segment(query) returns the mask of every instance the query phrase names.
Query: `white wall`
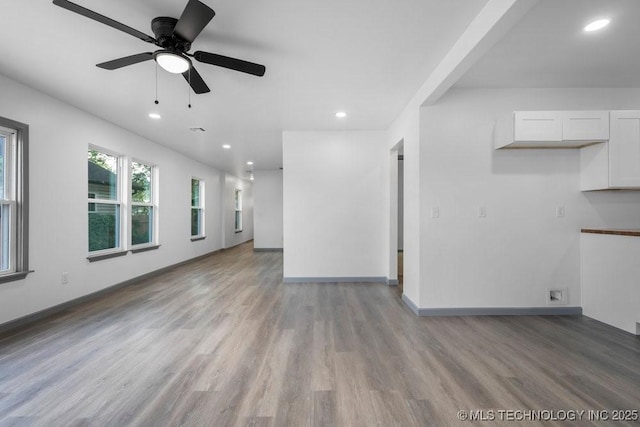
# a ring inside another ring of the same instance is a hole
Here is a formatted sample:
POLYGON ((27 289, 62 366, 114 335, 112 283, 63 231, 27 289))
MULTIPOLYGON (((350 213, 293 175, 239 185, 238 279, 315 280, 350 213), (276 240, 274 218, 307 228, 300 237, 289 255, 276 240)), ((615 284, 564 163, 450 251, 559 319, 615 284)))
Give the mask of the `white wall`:
MULTIPOLYGON (((569 306, 580 306, 580 228, 586 226, 640 226, 640 192, 620 192, 605 194, 581 193, 579 189, 579 150, 493 150, 494 126, 496 119, 508 118, 514 110, 611 109, 637 108, 640 103, 640 90, 528 89, 503 90, 451 90, 437 105, 421 109, 420 142, 420 187, 421 209, 420 268, 420 308, 461 307, 544 307, 546 288, 569 288, 569 306), (556 206, 565 206, 565 218, 555 218, 556 206), (440 218, 432 219, 429 214, 433 207, 439 207, 440 218), (478 206, 486 207, 486 218, 477 218, 478 206)), ((415 232, 410 223, 406 225, 405 235, 415 232)))
POLYGON ((283 174, 282 170, 254 171, 253 193, 254 203, 254 248, 259 249, 264 249, 283 248, 283 174))
MULTIPOLYGON (((30 133, 29 147, 30 195, 29 242, 30 268, 36 271, 20 281, 0 284, 0 324, 39 311, 172 264, 221 248, 221 184, 223 177, 220 172, 36 91, 0 76, 0 116, 28 124, 30 133), (161 247, 155 250, 92 263, 87 262, 87 155, 88 143, 159 165, 160 178, 159 211, 159 236, 161 247), (206 208, 207 239, 196 242, 190 242, 190 178, 195 175, 206 180, 206 208), (62 271, 69 273, 69 284, 61 285, 62 271)), ((162 123, 149 123, 155 127, 162 123)))
POLYGON ((341 278, 386 277, 388 267, 386 242, 388 231, 385 221, 385 197, 388 179, 385 132, 283 132, 284 238, 284 278, 341 278))
POLYGON ((223 194, 224 200, 224 218, 223 223, 224 231, 224 238, 223 247, 228 248, 235 246, 253 239, 253 194, 251 182, 225 173, 223 194), (235 232, 235 192, 236 188, 242 190, 242 232, 235 232))

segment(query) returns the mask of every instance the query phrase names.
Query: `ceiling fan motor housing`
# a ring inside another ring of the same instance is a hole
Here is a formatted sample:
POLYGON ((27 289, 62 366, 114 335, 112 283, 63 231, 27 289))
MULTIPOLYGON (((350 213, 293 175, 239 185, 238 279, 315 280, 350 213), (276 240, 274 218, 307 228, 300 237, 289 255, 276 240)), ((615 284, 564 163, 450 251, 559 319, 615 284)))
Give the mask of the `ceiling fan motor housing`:
POLYGON ((190 43, 177 37, 174 33, 174 29, 178 21, 177 19, 169 17, 155 17, 151 23, 151 28, 159 45, 165 49, 180 52, 185 52, 189 50, 191 46, 190 43))

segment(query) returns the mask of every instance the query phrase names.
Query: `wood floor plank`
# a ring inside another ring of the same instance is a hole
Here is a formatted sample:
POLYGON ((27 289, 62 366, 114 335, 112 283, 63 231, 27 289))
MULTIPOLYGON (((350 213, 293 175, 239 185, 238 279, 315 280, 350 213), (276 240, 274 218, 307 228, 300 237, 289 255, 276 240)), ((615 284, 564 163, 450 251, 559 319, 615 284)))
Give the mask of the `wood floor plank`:
MULTIPOLYGON (((540 410, 640 409, 640 339, 582 316, 462 317, 418 318, 404 305, 397 290, 380 283, 282 283, 282 252, 254 252, 247 243, 136 283, 0 336, 0 426, 110 426, 114 425, 221 426, 372 426, 458 426, 457 411, 487 409, 540 410)), ((545 425, 603 425, 584 420, 579 423, 550 422, 545 425)), ((533 425, 510 421, 509 425, 533 425)))

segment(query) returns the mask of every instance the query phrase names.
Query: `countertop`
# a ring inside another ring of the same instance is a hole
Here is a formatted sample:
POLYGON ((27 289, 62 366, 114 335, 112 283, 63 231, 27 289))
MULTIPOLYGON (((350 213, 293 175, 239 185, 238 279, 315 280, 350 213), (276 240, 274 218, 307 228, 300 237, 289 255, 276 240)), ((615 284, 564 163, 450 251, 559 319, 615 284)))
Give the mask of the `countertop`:
POLYGON ((614 235, 629 236, 640 237, 640 229, 626 229, 604 228, 584 228, 580 230, 582 233, 603 234, 614 235))

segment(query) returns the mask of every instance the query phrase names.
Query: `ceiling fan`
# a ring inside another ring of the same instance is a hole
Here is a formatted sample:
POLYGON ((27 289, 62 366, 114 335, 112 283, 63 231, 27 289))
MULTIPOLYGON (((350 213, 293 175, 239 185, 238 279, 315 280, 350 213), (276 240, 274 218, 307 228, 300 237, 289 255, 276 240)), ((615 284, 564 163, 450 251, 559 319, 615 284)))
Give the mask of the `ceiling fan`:
POLYGON ((265 66, 247 61, 207 52, 197 51, 190 53, 191 44, 216 14, 213 10, 198 0, 189 0, 179 19, 168 17, 156 17, 151 22, 151 28, 154 34, 155 38, 119 22, 98 13, 66 0, 53 0, 53 4, 104 24, 162 48, 153 52, 141 53, 97 64, 99 68, 112 70, 154 59, 162 68, 171 73, 182 74, 196 94, 211 92, 209 88, 192 64, 191 58, 203 63, 214 65, 258 76, 263 76, 266 70, 265 66))

